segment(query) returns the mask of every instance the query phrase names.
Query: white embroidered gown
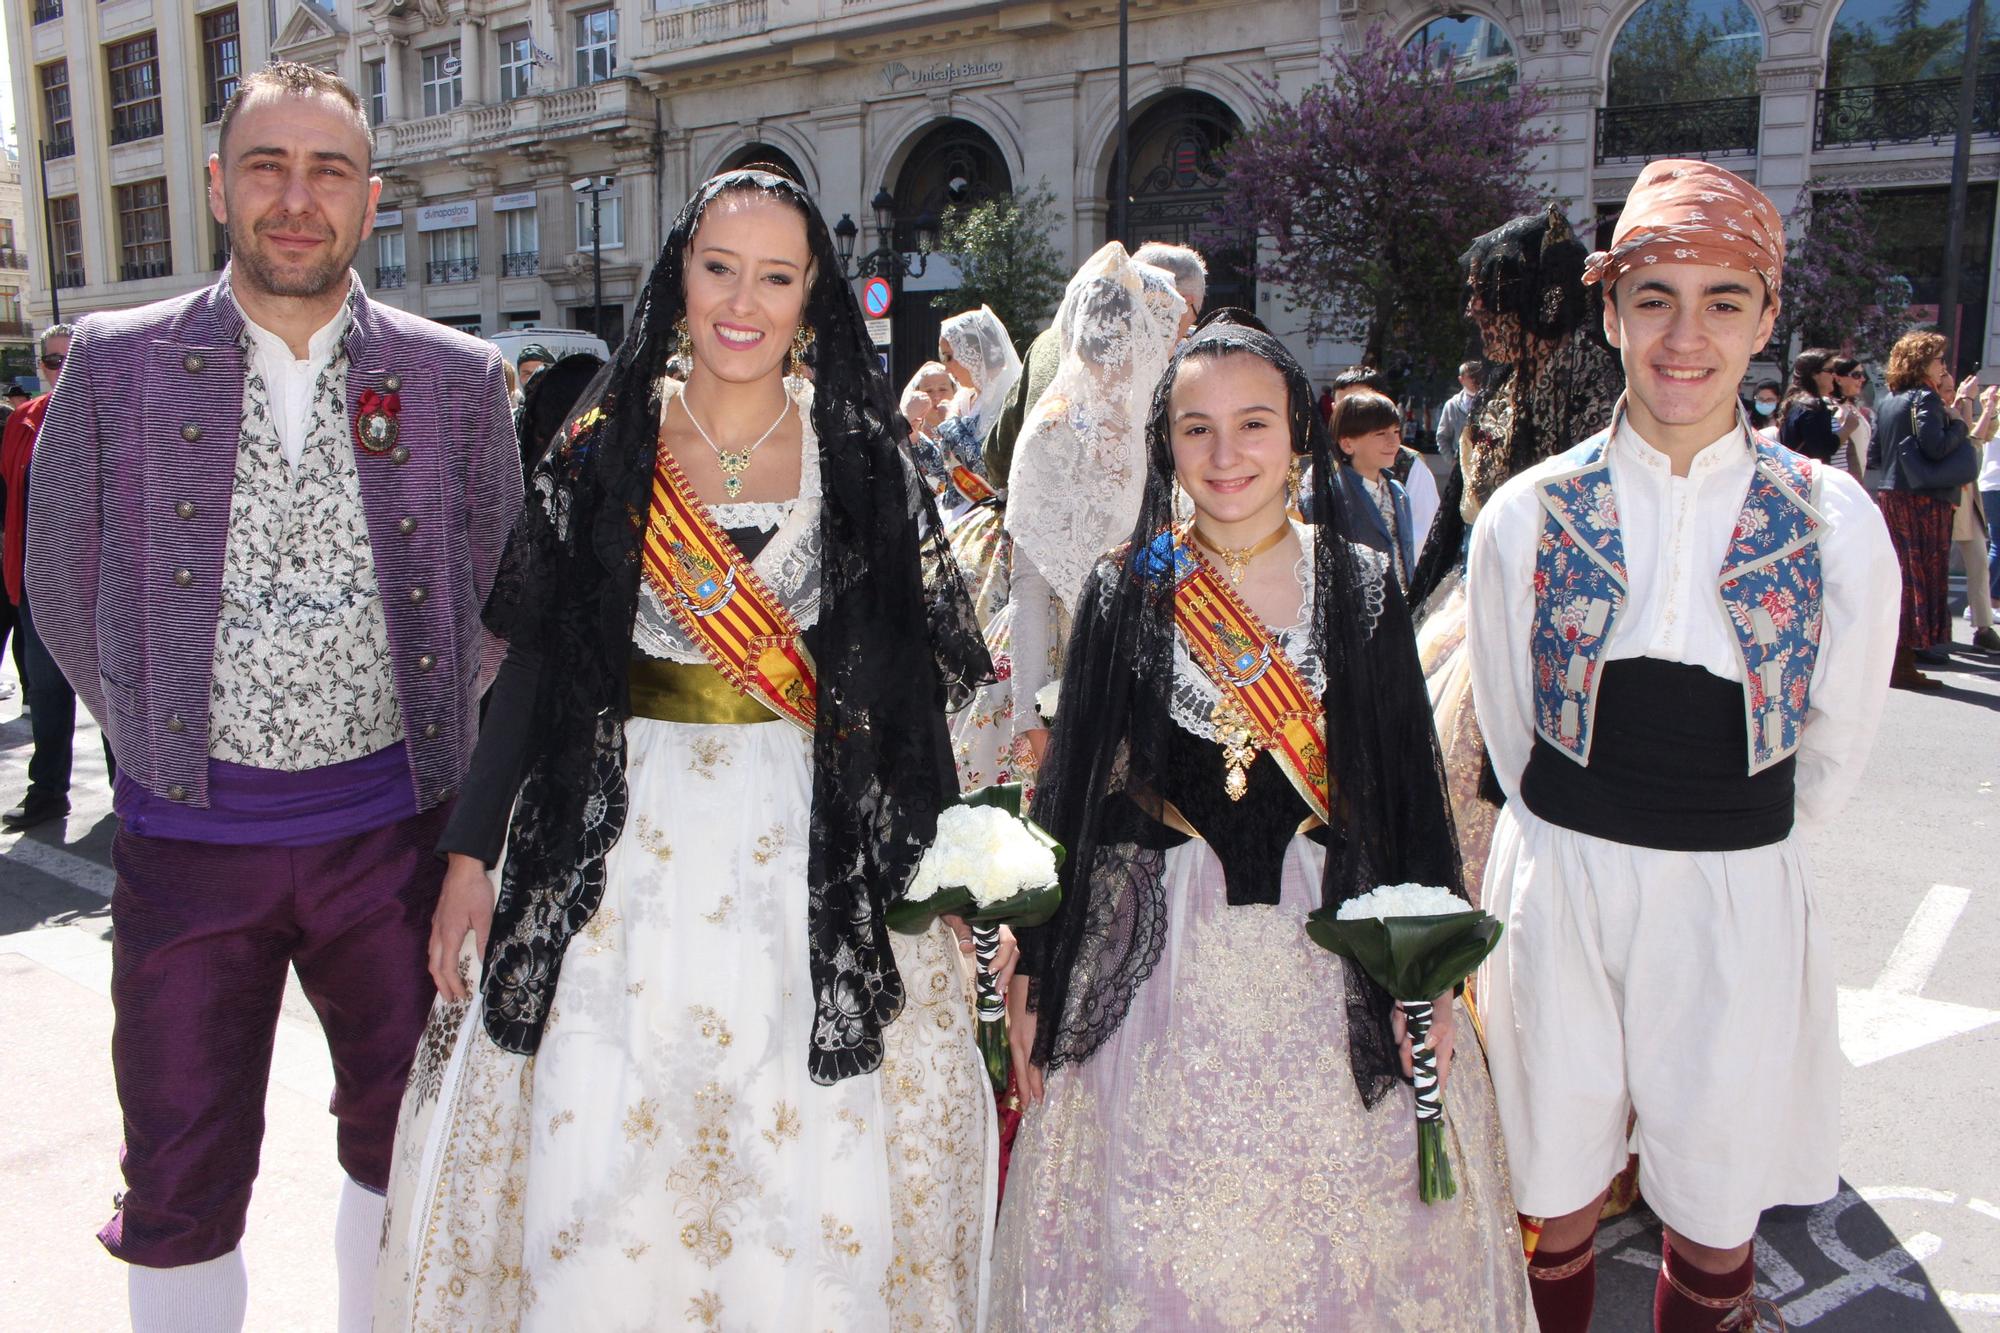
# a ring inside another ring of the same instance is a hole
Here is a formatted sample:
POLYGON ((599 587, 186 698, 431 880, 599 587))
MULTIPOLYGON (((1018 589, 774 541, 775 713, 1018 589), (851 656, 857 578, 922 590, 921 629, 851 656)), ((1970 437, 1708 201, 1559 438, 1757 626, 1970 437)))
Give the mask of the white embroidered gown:
MULTIPOLYGON (((811 740, 788 722, 706 726, 635 718, 627 724, 629 816, 609 859, 603 903, 567 950, 540 1051, 531 1058, 499 1050, 466 1005, 438 1007, 405 1096, 386 1220, 376 1329, 658 1330, 975 1329, 980 1326, 997 1171, 993 1108, 949 929, 892 939, 908 1005, 886 1032, 883 1068, 824 1087, 809 1080, 806 1058, 814 1011, 807 948, 807 847, 812 783, 811 740)), ((754 564, 805 627, 818 619, 818 459, 808 420, 800 501, 715 506, 722 527, 776 529, 754 564)), ((642 590, 635 646, 648 656, 702 662, 648 587, 642 590)), ((811 390, 793 386, 803 417, 811 390)))

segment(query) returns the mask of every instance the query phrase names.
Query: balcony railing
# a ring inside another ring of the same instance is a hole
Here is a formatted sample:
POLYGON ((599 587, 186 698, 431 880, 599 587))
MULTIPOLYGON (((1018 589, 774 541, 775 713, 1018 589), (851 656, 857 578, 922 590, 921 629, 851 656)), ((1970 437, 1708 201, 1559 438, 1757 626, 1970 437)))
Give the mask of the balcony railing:
POLYGON ((25 270, 28 266, 27 257, 20 252, 11 248, 0 249, 0 269, 25 270))
POLYGON ((527 252, 510 252, 502 255, 502 276, 509 277, 536 276, 539 272, 539 251, 529 251, 527 252))
POLYGON ((751 35, 766 30, 770 25, 768 0, 717 0, 713 2, 653 15, 648 21, 653 45, 661 51, 751 35))
MULTIPOLYGON (((1814 148, 1929 142, 1934 146, 1956 135, 1960 79, 1948 78, 1905 83, 1821 89, 1817 99, 1814 148)), ((1980 74, 1976 87, 1972 128, 1974 134, 2000 134, 2000 69, 1980 74)))
POLYGON ((172 268, 170 259, 138 262, 125 262, 120 265, 120 281, 137 281, 171 276, 172 268))
POLYGON ((1643 160, 1664 157, 1708 157, 1757 151, 1760 114, 1759 97, 1751 96, 1704 101, 1600 108, 1597 112, 1596 159, 1598 163, 1621 159, 1643 160))
POLYGON ((404 265, 378 266, 375 271, 375 287, 379 290, 400 289, 406 286, 406 269, 404 265))
POLYGON ((47 141, 45 155, 47 159, 52 160, 70 157, 74 155, 75 149, 74 139, 70 135, 47 141))
POLYGON ((432 284, 457 284, 475 282, 478 276, 478 262, 476 258, 468 258, 442 261, 432 261, 427 266, 427 281, 432 284))
POLYGON ((79 267, 75 268, 57 270, 54 276, 54 286, 59 289, 81 288, 87 284, 84 270, 79 267))
POLYGON ((161 113, 158 104, 116 114, 111 139, 112 144, 122 144, 159 136, 163 133, 161 113))
POLYGON ((63 14, 63 6, 60 0, 38 0, 33 7, 33 23, 38 24, 54 21, 61 18, 63 14))
POLYGON ((24 339, 30 336, 31 326, 28 322, 18 319, 0 319, 0 339, 24 339))

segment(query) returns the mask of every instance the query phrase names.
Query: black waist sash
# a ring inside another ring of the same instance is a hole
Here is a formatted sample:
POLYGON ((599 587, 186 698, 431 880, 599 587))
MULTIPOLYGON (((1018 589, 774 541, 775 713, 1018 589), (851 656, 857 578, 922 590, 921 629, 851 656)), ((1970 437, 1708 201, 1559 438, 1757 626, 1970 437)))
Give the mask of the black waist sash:
POLYGON ((1604 664, 1598 692, 1589 763, 1582 766, 1537 736, 1522 782, 1521 796, 1530 811, 1545 821, 1586 834, 1632 845, 1683 851, 1727 851, 1781 842, 1793 828, 1795 757, 1790 756, 1754 775, 1747 773, 1748 738, 1742 685, 1688 664, 1641 657, 1604 664))

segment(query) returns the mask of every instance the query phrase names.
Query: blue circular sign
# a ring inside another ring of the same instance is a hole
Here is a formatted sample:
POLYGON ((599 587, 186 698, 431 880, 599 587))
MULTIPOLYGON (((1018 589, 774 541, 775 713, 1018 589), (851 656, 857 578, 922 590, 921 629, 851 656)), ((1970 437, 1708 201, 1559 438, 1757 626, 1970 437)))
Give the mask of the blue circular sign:
POLYGON ((889 281, 879 276, 869 277, 864 285, 862 299, 865 312, 871 318, 882 318, 889 312, 892 302, 892 293, 889 281))

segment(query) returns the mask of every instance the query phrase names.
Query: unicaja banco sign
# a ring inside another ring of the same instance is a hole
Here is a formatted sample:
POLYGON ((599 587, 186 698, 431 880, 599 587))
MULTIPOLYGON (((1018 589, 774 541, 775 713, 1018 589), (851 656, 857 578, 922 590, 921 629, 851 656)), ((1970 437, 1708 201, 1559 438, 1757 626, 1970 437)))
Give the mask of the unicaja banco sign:
POLYGON ((1000 75, 1004 70, 1004 61, 946 61, 913 69, 902 62, 892 62, 882 67, 881 73, 887 90, 892 92, 913 88, 952 84, 957 82, 1000 75))

